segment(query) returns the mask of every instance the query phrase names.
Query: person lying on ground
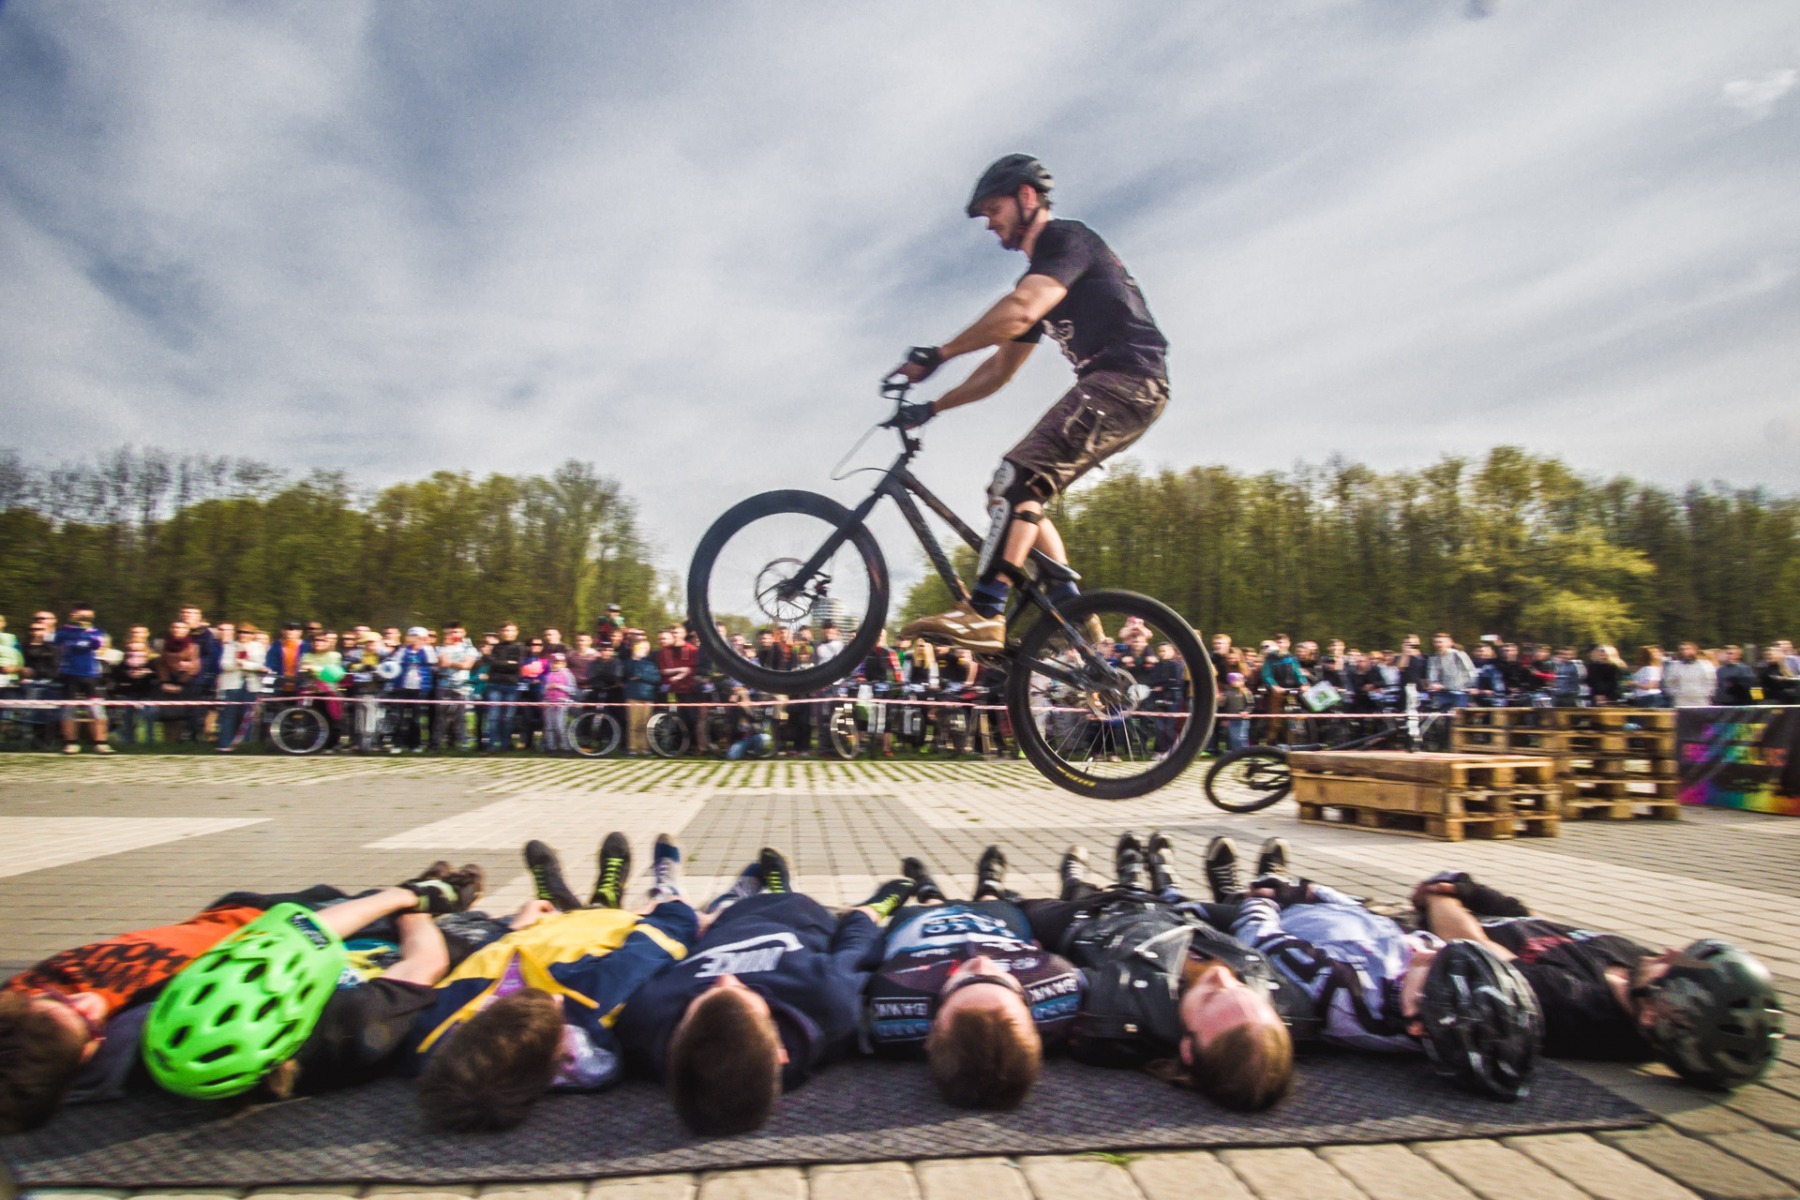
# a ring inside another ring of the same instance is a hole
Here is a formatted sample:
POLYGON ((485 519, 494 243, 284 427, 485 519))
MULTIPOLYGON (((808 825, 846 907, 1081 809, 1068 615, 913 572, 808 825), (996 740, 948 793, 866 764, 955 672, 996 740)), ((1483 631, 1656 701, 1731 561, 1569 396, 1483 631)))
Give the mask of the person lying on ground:
POLYGON ((699 934, 699 919, 678 888, 681 851, 668 834, 658 836, 653 854, 652 882, 646 907, 636 913, 621 908, 631 864, 631 845, 621 832, 608 833, 599 850, 599 879, 585 906, 567 886, 555 851, 539 840, 527 844, 524 855, 538 886, 538 918, 477 950, 441 980, 429 1005, 411 1021, 411 1055, 404 1069, 419 1072, 417 1100, 429 1125, 448 1131, 505 1130, 519 1125, 547 1090, 598 1091, 614 1085, 622 1076, 622 1052, 615 1025, 620 1010, 649 979, 688 956, 699 934))
POLYGON ((729 1134, 756 1129, 767 1121, 781 1092, 802 1085, 814 1072, 858 1046, 864 986, 881 957, 879 922, 911 893, 909 880, 887 883, 867 901, 838 917, 809 897, 796 893, 785 857, 766 847, 727 893, 709 905, 704 932, 688 957, 651 980, 628 1003, 616 1029, 633 1069, 666 1083, 679 1118, 697 1135, 729 1134))
POLYGON ((1751 955, 1723 941, 1708 939, 1659 953, 1618 934, 1590 930, 1534 917, 1523 903, 1460 872, 1445 872, 1419 883, 1412 897, 1425 926, 1440 937, 1476 940, 1516 967, 1537 999, 1545 1024, 1544 1052, 1550 1056, 1635 1062, 1661 1060, 1691 1084, 1718 1089, 1734 1088, 1760 1078, 1777 1056, 1785 1030, 1779 995, 1768 969, 1751 955))
POLYGON ((1008 1109, 1019 1107, 1039 1078, 1044 1050, 1063 1042, 1079 1008, 1083 978, 1069 961, 1049 953, 1034 940, 1017 894, 1005 888, 1006 857, 998 846, 989 846, 978 861, 973 901, 950 901, 918 858, 904 858, 900 872, 912 885, 911 902, 895 911, 886 929, 880 966, 868 983, 866 998, 869 1039, 877 1052, 925 1056, 939 1094, 958 1107, 1008 1109))
POLYGON ((1061 899, 1025 900, 1021 906, 1039 943, 1073 962, 1084 974, 1087 984, 1068 1040, 1071 1053, 1082 1061, 1111 1066, 1143 1066, 1170 1082, 1194 1087, 1220 1104, 1241 1111, 1257 1111, 1273 1105, 1287 1092, 1292 1074, 1294 1039, 1287 1022, 1307 1023, 1310 1001, 1290 985, 1285 991, 1263 955, 1211 925, 1191 905, 1183 908, 1168 838, 1152 833, 1148 850, 1128 831, 1115 848, 1115 886, 1103 889, 1087 880, 1087 853, 1072 845, 1061 860, 1061 899))
POLYGON ((1290 876, 1287 842, 1273 837, 1263 844, 1254 883, 1245 891, 1236 846, 1229 837, 1214 837, 1206 852, 1206 873, 1218 911, 1208 910, 1240 939, 1265 954, 1277 971, 1305 989, 1323 1020, 1322 1040, 1351 1049, 1426 1054, 1439 1072, 1476 1092, 1512 1101, 1526 1095, 1542 1035, 1542 1019, 1525 979, 1477 941, 1445 941, 1428 932, 1403 930, 1395 921, 1326 886, 1290 876))
POLYGON ((110 1099, 123 1094, 138 1063, 141 1035, 155 998, 182 968, 278 904, 295 903, 310 909, 341 908, 331 921, 352 932, 382 917, 406 910, 449 912, 465 902, 455 886, 439 878, 448 864, 436 864, 416 880, 354 899, 323 883, 295 893, 232 892, 187 920, 175 924, 138 930, 60 952, 13 977, 0 990, 0 1133, 24 1131, 43 1125, 63 1104, 110 1099))

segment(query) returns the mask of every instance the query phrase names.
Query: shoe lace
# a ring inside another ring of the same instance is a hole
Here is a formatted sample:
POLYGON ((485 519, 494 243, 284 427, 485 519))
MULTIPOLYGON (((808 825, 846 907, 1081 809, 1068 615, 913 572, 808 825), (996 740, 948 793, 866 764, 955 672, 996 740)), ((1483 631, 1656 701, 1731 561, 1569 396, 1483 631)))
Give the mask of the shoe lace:
POLYGON ((615 858, 607 860, 603 867, 600 882, 596 890, 617 896, 619 890, 620 878, 624 864, 621 860, 615 858))

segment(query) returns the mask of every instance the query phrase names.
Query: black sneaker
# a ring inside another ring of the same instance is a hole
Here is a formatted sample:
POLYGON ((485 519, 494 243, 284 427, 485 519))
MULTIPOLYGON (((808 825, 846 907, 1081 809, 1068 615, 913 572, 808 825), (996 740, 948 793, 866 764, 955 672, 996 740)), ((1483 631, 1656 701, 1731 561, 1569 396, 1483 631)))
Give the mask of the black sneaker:
POLYGON ((658 834, 653 850, 651 899, 659 901, 667 899, 678 898, 681 894, 679 883, 682 852, 669 833, 658 834))
POLYGON ((914 884, 912 899, 917 902, 942 901, 946 898, 920 858, 909 856, 902 859, 899 873, 914 884))
POLYGON ((632 851, 629 841, 623 833, 615 831, 608 834, 602 843, 597 854, 598 874, 595 886, 589 902, 590 907, 620 909, 632 868, 632 851))
POLYGON ((1087 882, 1089 863, 1088 854, 1084 847, 1078 844, 1072 844, 1065 852, 1060 862, 1058 872, 1061 883, 1060 896, 1064 901, 1074 899, 1074 893, 1079 886, 1087 882))
POLYGON ((1008 864, 1005 854, 998 845, 990 845, 984 850, 977 864, 974 900, 992 899, 997 900, 1005 898, 1004 880, 1008 864))
POLYGON ((1261 846, 1255 874, 1257 878, 1273 875, 1282 876, 1290 876, 1290 847, 1284 838, 1277 836, 1266 839, 1261 846))
POLYGON ((1151 877, 1152 889, 1160 895, 1173 889, 1178 891, 1181 887, 1181 881, 1173 866, 1173 852, 1171 840, 1160 831, 1153 831, 1149 838, 1147 846, 1147 858, 1151 877))
POLYGON ((1205 872, 1215 903, 1236 903, 1244 898, 1245 892, 1237 849, 1234 842, 1227 835, 1213 837, 1207 848, 1205 859, 1205 872))
POLYGON ((1134 833, 1127 831, 1120 838, 1115 848, 1115 878, 1120 888, 1143 890, 1145 878, 1145 860, 1143 846, 1134 833))
POLYGON ((569 912, 582 907, 579 900, 567 885, 562 872, 559 858, 555 850, 542 841, 533 839, 524 846, 524 859, 534 882, 535 896, 554 905, 560 912, 569 912))
POLYGON ((759 864, 762 869, 763 888, 766 892, 780 894, 792 892, 792 883, 791 872, 786 859, 779 851, 769 847, 764 847, 759 854, 759 864))

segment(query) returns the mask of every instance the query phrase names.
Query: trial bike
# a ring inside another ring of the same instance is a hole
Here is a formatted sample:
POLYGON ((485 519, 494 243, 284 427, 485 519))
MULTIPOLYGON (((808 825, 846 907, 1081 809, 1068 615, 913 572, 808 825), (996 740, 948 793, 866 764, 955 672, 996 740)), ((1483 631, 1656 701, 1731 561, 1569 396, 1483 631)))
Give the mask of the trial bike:
POLYGON ((1381 725, 1372 733, 1350 739, 1303 744, 1269 744, 1244 746, 1221 755, 1207 770, 1203 787, 1208 798, 1217 808, 1243 813, 1263 810, 1289 796, 1293 785, 1289 754, 1296 752, 1372 750, 1390 749, 1412 752, 1422 749, 1422 735, 1436 722, 1447 719, 1444 714, 1411 714, 1403 716, 1387 715, 1370 717, 1381 725))
MULTIPOLYGON (((966 599, 969 592, 920 511, 920 502, 977 551, 983 539, 914 475, 909 466, 923 446, 916 430, 901 429, 895 420, 909 388, 890 381, 882 392, 896 407, 886 423, 900 438, 900 452, 884 470, 868 496, 853 509, 815 491, 777 490, 750 497, 728 510, 702 536, 689 571, 688 613, 712 659, 724 673, 754 688, 777 694, 815 694, 846 677, 866 658, 887 618, 891 584, 887 563, 866 521, 883 498, 894 501, 952 596, 966 599), (835 624, 847 639, 843 651, 824 662, 794 660, 793 668, 765 667, 716 633, 718 621, 790 631, 835 624)), ((1176 779, 1207 743, 1212 724, 1216 686, 1209 658, 1188 621, 1152 597, 1124 591, 1094 591, 1059 606, 1045 595, 1049 584, 1080 579, 1072 569, 1035 550, 1013 592, 1003 649, 994 657, 1007 667, 1006 705, 1024 754, 1045 777, 1071 792, 1100 799, 1123 799, 1146 794, 1176 779), (1168 641, 1187 672, 1188 684, 1182 711, 1154 714, 1177 723, 1178 733, 1163 745, 1149 734, 1148 685, 1113 659, 1106 638, 1089 637, 1094 617, 1103 633, 1115 633, 1133 619, 1144 624, 1152 645, 1168 641)))

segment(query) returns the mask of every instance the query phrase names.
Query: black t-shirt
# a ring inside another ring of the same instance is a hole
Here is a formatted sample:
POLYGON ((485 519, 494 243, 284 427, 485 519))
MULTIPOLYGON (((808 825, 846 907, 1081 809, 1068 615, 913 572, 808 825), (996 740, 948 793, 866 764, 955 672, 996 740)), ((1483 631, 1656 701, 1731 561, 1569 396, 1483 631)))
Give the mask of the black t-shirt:
POLYGON ((419 984, 380 977, 352 986, 340 986, 328 1000, 316 1026, 296 1055, 300 1070, 297 1087, 300 1092, 313 1093, 359 1085, 387 1073, 419 1014, 433 1007, 437 994, 434 988, 419 984))
POLYGON ((866 997, 870 1039, 879 1051, 906 1054, 920 1053, 947 977, 965 960, 982 954, 1007 968, 1024 987, 1031 1014, 1046 1048, 1062 1043, 1078 1012, 1083 988, 1081 975, 1070 962, 1041 948, 1032 938, 1029 922, 1018 906, 1000 900, 903 907, 893 918, 884 941, 883 962, 867 986, 866 997))
POLYGON ((1516 965, 1535 993, 1545 1021, 1544 1053, 1550 1056, 1637 1062, 1654 1057, 1651 1048, 1638 1032, 1630 1014, 1619 1003, 1605 973, 1608 967, 1620 967, 1628 973, 1653 952, 1620 935, 1592 931, 1535 918, 1483 918, 1482 924, 1487 936, 1516 955, 1516 965))
POLYGON ((1150 314, 1141 291, 1120 260, 1096 233, 1078 221, 1053 219, 1039 233, 1026 274, 1045 275, 1068 287, 1068 293, 1048 314, 1014 341, 1036 343, 1047 330, 1080 375, 1102 370, 1114 370, 1160 378, 1166 374, 1165 354, 1168 344, 1150 314))

